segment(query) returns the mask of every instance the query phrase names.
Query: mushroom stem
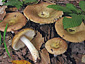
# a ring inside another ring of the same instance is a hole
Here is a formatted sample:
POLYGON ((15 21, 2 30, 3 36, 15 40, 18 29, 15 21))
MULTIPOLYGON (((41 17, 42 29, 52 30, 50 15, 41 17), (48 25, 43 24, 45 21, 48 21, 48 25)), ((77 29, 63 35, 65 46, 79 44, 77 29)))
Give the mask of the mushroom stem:
POLYGON ((10 32, 14 34, 14 31, 12 31, 10 32))
POLYGON ((58 56, 54 54, 54 57, 56 57, 58 56))
POLYGON ((31 42, 24 36, 23 35, 20 39, 28 48, 32 55, 34 63, 35 61, 36 63, 39 58, 40 60, 39 54, 37 50, 31 42))

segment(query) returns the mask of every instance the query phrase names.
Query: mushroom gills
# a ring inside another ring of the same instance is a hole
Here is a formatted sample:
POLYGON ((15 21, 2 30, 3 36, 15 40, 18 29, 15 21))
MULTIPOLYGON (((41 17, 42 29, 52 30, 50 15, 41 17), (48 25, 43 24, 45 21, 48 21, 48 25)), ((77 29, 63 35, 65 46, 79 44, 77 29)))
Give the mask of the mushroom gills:
POLYGON ((32 55, 34 62, 38 62, 36 61, 40 59, 39 54, 37 50, 31 42, 24 36, 23 35, 20 39, 28 48, 30 52, 32 55))
POLYGON ((35 35, 35 31, 30 30, 23 35, 26 37, 31 41, 35 35))

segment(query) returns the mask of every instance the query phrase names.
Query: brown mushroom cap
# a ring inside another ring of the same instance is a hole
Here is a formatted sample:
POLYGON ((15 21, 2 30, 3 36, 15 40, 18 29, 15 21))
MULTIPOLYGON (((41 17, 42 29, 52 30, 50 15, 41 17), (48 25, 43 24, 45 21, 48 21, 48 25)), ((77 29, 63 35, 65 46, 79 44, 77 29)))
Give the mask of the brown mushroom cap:
POLYGON ((25 16, 19 12, 15 12, 11 13, 8 13, 2 22, 0 22, 0 30, 3 31, 4 31, 5 28, 7 23, 8 23, 8 27, 7 32, 9 32, 13 30, 17 30, 23 27, 26 23, 27 22, 25 16))
POLYGON ((25 46, 25 45, 20 39, 20 37, 24 35, 25 36, 30 40, 32 40, 35 34, 35 31, 34 30, 29 28, 24 28, 26 29, 23 29, 15 35, 12 41, 12 46, 14 50, 17 50, 25 46))
POLYGON ((40 2, 42 3, 32 5, 28 5, 24 10, 24 14, 27 18, 36 23, 45 24, 47 24, 55 22, 55 20, 63 15, 63 12, 62 11, 58 11, 51 8, 47 8, 48 5, 52 5, 54 3, 40 2))
POLYGON ((55 28, 57 33, 64 39, 71 42, 75 42, 76 43, 81 42, 85 40, 85 26, 83 22, 82 22, 80 26, 78 26, 78 30, 76 31, 79 31, 74 34, 71 34, 64 29, 62 21, 63 21, 63 18, 59 19, 55 24, 55 28))
POLYGON ((61 38, 53 38, 47 41, 45 45, 45 47, 49 53, 54 54, 54 55, 60 55, 60 54, 63 54, 67 50, 67 43, 63 40, 61 38), (57 48, 52 47, 53 44, 55 44, 55 45, 57 48), (55 43, 56 43, 56 44, 55 43))

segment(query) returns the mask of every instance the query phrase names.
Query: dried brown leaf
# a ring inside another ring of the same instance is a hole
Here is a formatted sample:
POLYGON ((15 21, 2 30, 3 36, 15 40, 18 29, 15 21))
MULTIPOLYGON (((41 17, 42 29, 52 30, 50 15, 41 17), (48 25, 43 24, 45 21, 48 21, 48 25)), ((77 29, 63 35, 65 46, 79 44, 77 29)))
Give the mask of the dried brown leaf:
POLYGON ((9 7, 11 8, 7 8, 6 11, 17 11, 19 10, 15 7, 9 7))
MULTIPOLYGON (((76 63, 77 64, 84 64, 82 61, 82 59, 83 55, 81 54, 74 54, 71 56, 75 59, 76 63)), ((84 59, 84 61, 85 61, 85 60, 84 59)))
POLYGON ((5 8, 6 10, 7 6, 3 6, 1 7, 0 5, 0 21, 3 20, 4 16, 5 18, 6 13, 5 8))
POLYGON ((85 63, 85 55, 82 55, 82 61, 81 59, 82 63, 85 63))
POLYGON ((39 51, 42 44, 44 43, 44 39, 40 33, 40 32, 37 31, 37 34, 32 41, 31 41, 37 50, 39 51))
POLYGON ((40 53, 41 57, 41 62, 38 64, 51 64, 50 61, 50 59, 49 54, 45 48, 43 49, 42 49, 40 53))

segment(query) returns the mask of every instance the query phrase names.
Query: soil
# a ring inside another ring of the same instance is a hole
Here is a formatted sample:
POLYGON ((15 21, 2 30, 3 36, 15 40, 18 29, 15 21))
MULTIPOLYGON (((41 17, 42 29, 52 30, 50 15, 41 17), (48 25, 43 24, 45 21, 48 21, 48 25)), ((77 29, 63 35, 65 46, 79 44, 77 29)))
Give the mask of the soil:
MULTIPOLYGON (((51 64, 85 64, 85 63, 82 62, 81 59, 82 61, 82 56, 85 55, 85 41, 84 41, 80 43, 76 43, 68 42, 67 40, 68 47, 67 51, 63 54, 56 56, 53 55, 49 53, 50 59, 51 64)), ((30 59, 31 57, 30 58, 30 53, 28 49, 26 48, 28 47, 25 47, 17 51, 13 50, 12 46, 11 48, 12 40, 15 34, 10 32, 7 32, 6 35, 6 41, 5 39, 7 46, 8 50, 12 58, 13 59, 10 59, 5 50, 3 42, 0 47, 0 64, 12 64, 11 60, 25 60, 29 61, 33 64, 37 64, 35 63, 30 59)), ((57 33, 55 30, 54 24, 56 23, 49 24, 41 25, 37 23, 35 23, 29 20, 29 22, 27 22, 27 24, 21 29, 26 28, 31 28, 39 32, 40 32, 40 33, 44 39, 44 41, 41 47, 41 50, 46 47, 44 47, 46 41, 47 41, 52 38, 56 37, 60 37, 61 38, 57 33)), ((57 3, 57 4, 64 5, 67 3, 71 3, 77 6, 78 8, 78 4, 79 0, 75 1, 77 0, 73 1, 75 0, 69 1, 62 0, 64 1, 60 0, 58 1, 54 0, 52 1, 48 0, 44 0, 44 1, 48 1, 53 2, 53 1, 57 3)), ((3 36, 3 32, 1 32, 2 36, 3 36)), ((22 29, 18 30, 19 31, 22 29)), ((3 41, 3 37, 2 38, 3 41)))

